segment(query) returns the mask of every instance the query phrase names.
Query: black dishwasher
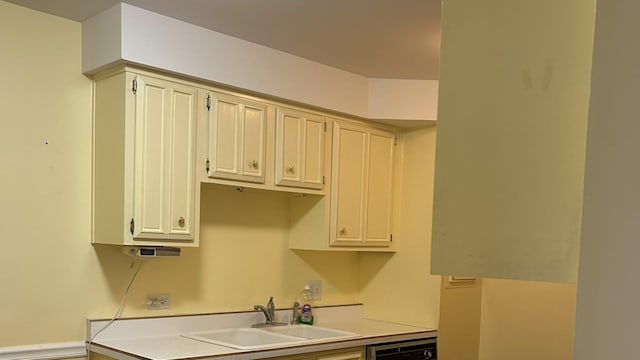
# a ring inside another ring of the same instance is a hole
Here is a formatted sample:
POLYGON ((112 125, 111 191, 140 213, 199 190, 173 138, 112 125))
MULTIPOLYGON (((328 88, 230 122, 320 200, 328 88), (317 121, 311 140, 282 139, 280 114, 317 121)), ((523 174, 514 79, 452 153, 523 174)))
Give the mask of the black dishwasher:
POLYGON ((413 340, 401 342, 379 344, 367 346, 367 360, 395 360, 399 359, 406 360, 437 360, 436 338, 429 338, 427 339, 413 340))

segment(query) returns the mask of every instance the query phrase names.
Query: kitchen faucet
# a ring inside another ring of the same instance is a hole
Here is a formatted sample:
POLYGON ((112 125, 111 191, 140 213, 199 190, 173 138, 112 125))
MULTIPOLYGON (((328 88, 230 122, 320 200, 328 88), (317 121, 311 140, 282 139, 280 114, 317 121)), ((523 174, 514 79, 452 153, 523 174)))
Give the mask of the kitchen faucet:
POLYGON ((273 296, 271 296, 266 306, 260 305, 254 305, 254 311, 260 311, 264 314, 265 318, 265 323, 260 323, 252 325, 254 327, 271 326, 280 325, 284 325, 286 324, 276 323, 273 322, 275 314, 275 305, 273 300, 273 296))

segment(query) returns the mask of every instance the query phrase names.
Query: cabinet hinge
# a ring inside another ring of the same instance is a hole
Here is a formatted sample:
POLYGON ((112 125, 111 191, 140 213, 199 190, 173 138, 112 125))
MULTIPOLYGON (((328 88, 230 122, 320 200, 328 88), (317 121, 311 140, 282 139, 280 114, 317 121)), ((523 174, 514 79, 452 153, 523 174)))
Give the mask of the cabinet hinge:
POLYGON ((324 125, 324 132, 327 132, 327 123, 325 120, 324 125))
POLYGON ((393 240, 393 234, 390 234, 390 242, 394 241, 393 240))
POLYGON ((206 101, 206 105, 208 110, 210 111, 211 109, 211 95, 208 95, 206 101))
POLYGON ((210 160, 207 158, 205 161, 205 169, 207 173, 209 173, 210 167, 210 160))
POLYGON ((322 183, 324 186, 325 182, 325 177, 323 174, 322 179, 322 183))
POLYGON ((396 146, 397 144, 397 137, 394 137, 394 140, 393 145, 396 146))
POLYGON ((130 231, 132 235, 134 234, 135 224, 133 217, 130 222, 130 231))
POLYGON ((137 94, 137 79, 133 79, 132 84, 132 91, 134 95, 137 94))

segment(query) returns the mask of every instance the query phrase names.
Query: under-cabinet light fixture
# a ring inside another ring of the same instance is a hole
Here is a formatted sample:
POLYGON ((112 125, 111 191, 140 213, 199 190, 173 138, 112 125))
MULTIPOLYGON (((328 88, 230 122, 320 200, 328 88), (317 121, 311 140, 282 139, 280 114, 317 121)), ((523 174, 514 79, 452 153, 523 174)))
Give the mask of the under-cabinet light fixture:
POLYGON ((128 255, 137 258, 150 258, 161 257, 176 256, 180 256, 181 250, 180 248, 172 247, 144 247, 134 246, 132 247, 123 247, 123 252, 128 255))

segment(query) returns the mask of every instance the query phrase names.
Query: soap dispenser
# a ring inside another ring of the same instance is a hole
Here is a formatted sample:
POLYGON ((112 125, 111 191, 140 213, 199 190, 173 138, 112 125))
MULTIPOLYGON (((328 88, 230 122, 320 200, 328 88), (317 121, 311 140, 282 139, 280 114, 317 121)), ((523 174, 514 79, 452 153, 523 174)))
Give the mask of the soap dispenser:
POLYGON ((311 305, 309 304, 304 304, 302 308, 301 313, 299 317, 299 323, 309 325, 313 325, 314 321, 314 317, 312 313, 311 305))
POLYGON ((300 294, 300 299, 303 304, 302 308, 296 319, 297 323, 300 324, 313 325, 314 319, 312 312, 312 308, 310 304, 312 298, 311 287, 307 284, 304 289, 300 294))

